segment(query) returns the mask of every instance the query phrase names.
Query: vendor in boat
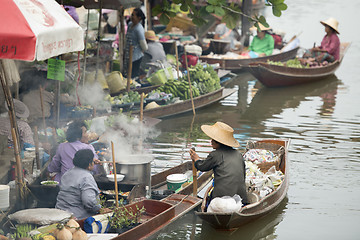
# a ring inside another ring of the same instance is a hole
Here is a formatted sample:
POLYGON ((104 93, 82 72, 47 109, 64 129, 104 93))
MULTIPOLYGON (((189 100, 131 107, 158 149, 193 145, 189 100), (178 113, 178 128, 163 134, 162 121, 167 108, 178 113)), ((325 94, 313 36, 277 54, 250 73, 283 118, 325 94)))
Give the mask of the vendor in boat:
POLYGON ((150 30, 146 32, 145 33, 145 38, 147 42, 148 48, 145 52, 151 56, 151 60, 152 62, 161 61, 165 61, 166 59, 166 55, 163 46, 159 41, 154 31, 150 30))
MULTIPOLYGON (((98 157, 93 146, 88 143, 85 123, 82 121, 75 121, 70 124, 66 133, 66 138, 67 142, 61 143, 58 147, 55 155, 50 163, 48 167, 48 171, 55 174, 55 181, 61 182, 61 177, 70 169, 74 167, 73 160, 75 153, 79 150, 84 149, 88 149, 93 152, 95 164, 99 162, 98 157)), ((96 165, 93 172, 96 174, 100 171, 100 166, 96 165)))
MULTIPOLYGON (((60 190, 57 199, 56 208, 70 212, 78 219, 84 219, 100 212, 101 208, 99 197, 99 190, 96 182, 91 172, 94 170, 94 154, 92 150, 88 149, 81 149, 75 153, 73 160, 74 167, 72 168, 63 175, 61 179, 60 190)), ((102 211, 108 211, 108 209, 102 209, 102 211)))
POLYGON ((339 34, 338 27, 338 21, 334 18, 330 18, 325 21, 320 21, 320 23, 324 25, 326 34, 323 38, 320 46, 313 47, 312 49, 307 50, 303 56, 304 60, 301 61, 304 63, 310 63, 310 66, 312 61, 316 61, 320 63, 325 61, 329 62, 333 62, 340 59, 340 42, 339 37, 336 35, 339 34))
POLYGON ((228 49, 225 49, 224 52, 238 50, 241 44, 240 43, 238 40, 240 40, 240 35, 237 31, 236 29, 229 29, 226 25, 226 23, 220 23, 216 26, 215 31, 214 40, 223 40, 228 41, 230 42, 230 46, 229 44, 228 49))
POLYGON ((245 163, 240 151, 233 149, 240 146, 239 142, 234 138, 233 134, 234 130, 228 125, 222 122, 217 122, 213 125, 202 125, 201 128, 204 133, 211 138, 211 145, 214 150, 208 155, 206 159, 201 160, 195 150, 191 149, 190 151, 190 155, 195 164, 196 169, 203 171, 208 171, 213 170, 214 174, 214 188, 211 193, 210 200, 216 197, 231 196, 238 194, 242 199, 242 204, 248 204, 245 180, 245 163))
POLYGON ((256 29, 257 33, 257 34, 253 39, 249 47, 248 52, 242 54, 242 56, 246 55, 252 58, 268 56, 272 54, 274 49, 274 38, 267 32, 272 28, 263 26, 261 23, 258 23, 259 27, 253 27, 252 30, 256 29))
MULTIPOLYGON (((14 99, 13 98, 15 115, 18 129, 20 142, 20 148, 23 149, 29 147, 34 147, 34 143, 33 134, 32 130, 27 121, 27 119, 29 116, 30 112, 27 106, 22 102, 16 99, 14 99)), ((13 140, 11 132, 11 125, 10 120, 8 114, 8 112, 5 112, 1 114, 0 119, 0 134, 8 137, 8 143, 9 145, 13 145, 13 140)), ((8 106, 5 102, 5 106, 6 110, 8 110, 8 106)))

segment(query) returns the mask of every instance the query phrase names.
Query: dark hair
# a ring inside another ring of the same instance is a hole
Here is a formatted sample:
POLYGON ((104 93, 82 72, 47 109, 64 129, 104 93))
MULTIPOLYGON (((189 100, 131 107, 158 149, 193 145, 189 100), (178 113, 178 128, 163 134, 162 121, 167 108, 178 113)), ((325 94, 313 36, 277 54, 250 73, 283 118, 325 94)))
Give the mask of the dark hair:
POLYGON ((141 22, 144 27, 145 25, 145 20, 146 18, 143 12, 140 8, 136 8, 132 11, 136 14, 136 16, 141 18, 141 22))
POLYGON ((74 158, 73 159, 73 164, 77 167, 84 169, 87 169, 88 165, 92 163, 94 158, 94 154, 93 154, 92 150, 88 149, 81 149, 83 150, 78 150, 75 154, 74 158))
POLYGON ((74 142, 81 139, 82 137, 82 127, 86 127, 85 123, 82 121, 75 121, 70 124, 66 133, 66 140, 69 142, 74 142))
POLYGON ((214 139, 212 139, 214 142, 220 145, 220 148, 233 148, 217 141, 214 139))

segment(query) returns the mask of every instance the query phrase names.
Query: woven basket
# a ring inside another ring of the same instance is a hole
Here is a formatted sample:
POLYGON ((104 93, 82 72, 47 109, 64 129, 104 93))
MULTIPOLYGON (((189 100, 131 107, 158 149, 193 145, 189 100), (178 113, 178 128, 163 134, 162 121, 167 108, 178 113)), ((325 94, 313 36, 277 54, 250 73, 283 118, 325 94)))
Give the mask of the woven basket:
POLYGON ((263 173, 265 173, 273 166, 275 166, 276 170, 279 170, 280 163, 284 157, 285 151, 284 147, 280 145, 271 143, 264 142, 260 142, 248 141, 246 147, 246 151, 250 150, 251 149, 263 149, 268 150, 274 153, 274 155, 278 156, 278 158, 276 161, 259 163, 257 165, 263 173))

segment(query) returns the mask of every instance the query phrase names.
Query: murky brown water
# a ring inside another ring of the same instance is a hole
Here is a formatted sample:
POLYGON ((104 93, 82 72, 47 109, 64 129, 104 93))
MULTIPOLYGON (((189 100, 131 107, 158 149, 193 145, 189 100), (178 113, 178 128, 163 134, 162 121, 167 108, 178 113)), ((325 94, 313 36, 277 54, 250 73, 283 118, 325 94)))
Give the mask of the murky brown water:
POLYGON ((182 156, 186 159, 185 150, 192 144, 197 146, 198 150, 205 152, 210 150, 206 137, 200 130, 201 124, 211 124, 219 120, 226 122, 235 128, 236 138, 243 143, 250 138, 291 138, 289 157, 291 161, 290 172, 290 185, 287 198, 276 211, 266 217, 233 232, 216 231, 196 217, 194 213, 190 213, 165 229, 158 235, 157 239, 347 239, 360 239, 360 154, 360 69, 359 65, 360 51, 360 36, 357 29, 357 13, 360 8, 360 1, 350 0, 339 1, 335 0, 325 0, 307 1, 294 0, 285 2, 290 6, 281 18, 274 18, 267 9, 268 22, 276 29, 280 29, 286 32, 286 39, 290 39, 293 35, 301 32, 300 39, 302 47, 310 48, 314 42, 320 43, 324 33, 324 27, 318 22, 332 16, 339 20, 340 41, 351 41, 352 45, 336 75, 318 83, 280 89, 264 89, 248 74, 242 74, 235 80, 230 83, 228 87, 238 87, 237 93, 222 103, 217 103, 198 111, 194 120, 191 114, 163 120, 157 127, 162 132, 153 146, 156 157, 154 172, 179 164, 182 156))

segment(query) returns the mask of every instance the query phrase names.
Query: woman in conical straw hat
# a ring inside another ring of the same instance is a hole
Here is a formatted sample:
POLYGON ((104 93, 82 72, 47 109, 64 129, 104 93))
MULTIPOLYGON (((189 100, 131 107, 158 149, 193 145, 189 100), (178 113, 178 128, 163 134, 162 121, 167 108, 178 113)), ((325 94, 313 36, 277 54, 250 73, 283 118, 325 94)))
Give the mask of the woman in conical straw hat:
POLYGON ((202 125, 201 128, 204 133, 211 138, 211 144, 214 150, 208 155, 206 159, 201 160, 196 152, 192 148, 190 151, 190 155, 195 164, 196 169, 203 171, 208 171, 213 170, 214 174, 214 187, 210 199, 217 197, 230 196, 237 194, 242 198, 242 204, 248 204, 245 183, 245 164, 242 155, 238 150, 234 149, 240 146, 239 142, 233 137, 234 130, 228 125, 222 122, 217 122, 213 125, 202 125))
POLYGON ((338 36, 339 32, 338 27, 338 21, 334 18, 330 18, 325 21, 320 21, 321 24, 325 26, 325 30, 326 34, 323 38, 320 46, 314 47, 311 49, 306 51, 304 55, 305 58, 310 58, 311 61, 324 62, 324 61, 331 62, 338 60, 339 60, 340 56, 340 41, 338 36))

